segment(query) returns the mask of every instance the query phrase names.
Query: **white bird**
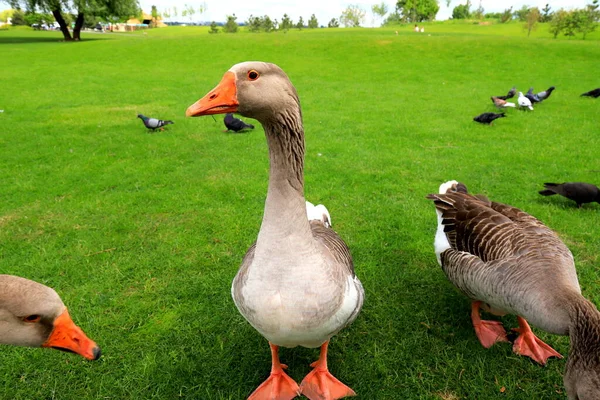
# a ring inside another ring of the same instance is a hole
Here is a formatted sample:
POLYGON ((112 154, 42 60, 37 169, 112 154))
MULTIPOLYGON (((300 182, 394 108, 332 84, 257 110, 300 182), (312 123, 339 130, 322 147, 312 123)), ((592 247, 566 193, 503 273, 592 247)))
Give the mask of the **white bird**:
POLYGON ((533 110, 532 104, 530 100, 526 97, 524 96, 522 92, 519 92, 518 103, 520 107, 526 107, 530 109, 531 110, 533 110))

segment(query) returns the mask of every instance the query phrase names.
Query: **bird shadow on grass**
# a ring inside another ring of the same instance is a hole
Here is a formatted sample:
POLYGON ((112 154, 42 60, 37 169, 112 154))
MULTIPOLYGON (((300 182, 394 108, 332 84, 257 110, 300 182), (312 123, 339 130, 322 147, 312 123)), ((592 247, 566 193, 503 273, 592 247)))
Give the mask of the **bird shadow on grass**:
MULTIPOLYGON (((56 37, 4 37, 0 36, 0 45, 5 44, 18 44, 49 43, 47 44, 53 43, 57 43, 64 42, 64 40, 56 37)), ((88 42, 86 41, 107 40, 103 38, 94 38, 86 39, 82 40, 88 42)))

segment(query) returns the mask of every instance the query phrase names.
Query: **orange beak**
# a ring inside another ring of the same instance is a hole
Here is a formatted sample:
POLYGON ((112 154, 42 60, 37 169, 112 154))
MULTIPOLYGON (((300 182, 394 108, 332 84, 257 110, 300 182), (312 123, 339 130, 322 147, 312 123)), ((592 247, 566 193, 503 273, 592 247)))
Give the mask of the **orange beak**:
POLYGON ((235 73, 228 71, 224 75, 220 83, 215 88, 202 98, 192 105, 186 110, 186 116, 191 117, 216 114, 229 113, 236 112, 239 104, 237 100, 237 91, 235 81, 235 73))
POLYGON ((46 342, 42 346, 75 353, 80 355, 89 360, 96 360, 100 357, 101 353, 100 349, 95 342, 88 338, 85 334, 79 327, 75 325, 70 316, 67 309, 54 321, 54 328, 46 342))

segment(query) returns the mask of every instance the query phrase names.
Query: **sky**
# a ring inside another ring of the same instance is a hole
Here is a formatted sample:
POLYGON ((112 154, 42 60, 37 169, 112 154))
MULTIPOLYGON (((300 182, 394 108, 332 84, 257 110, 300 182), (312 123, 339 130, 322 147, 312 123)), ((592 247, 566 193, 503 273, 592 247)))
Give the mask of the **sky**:
MULTIPOLYGON (((347 6, 353 4, 358 5, 367 12, 364 26, 379 26, 378 19, 374 20, 371 11, 372 4, 381 4, 382 0, 358 0, 354 1, 330 0, 259 0, 255 1, 239 0, 204 0, 207 10, 203 15, 195 14, 192 21, 211 21, 224 22, 227 15, 235 13, 238 18, 238 22, 245 21, 250 15, 259 16, 267 15, 273 19, 281 20, 284 13, 288 14, 295 23, 301 15, 306 23, 313 12, 320 25, 326 25, 333 18, 338 18, 347 6)), ((542 9, 548 2, 553 10, 575 8, 582 8, 592 0, 480 0, 485 12, 500 12, 512 6, 513 10, 520 9, 523 5, 536 6, 542 9)), ((159 12, 176 5, 179 16, 176 20, 185 21, 190 19, 181 17, 181 11, 186 3, 197 8, 202 4, 203 0, 139 0, 141 7, 146 13, 150 12, 152 5, 156 5, 159 12)), ((449 18, 454 7, 467 1, 451 0, 450 6, 446 7, 446 0, 439 0, 440 10, 436 16, 437 20, 444 20, 449 18)), ((395 2, 384 0, 391 12, 395 9, 395 2)), ((475 9, 479 6, 479 0, 471 0, 475 9)))

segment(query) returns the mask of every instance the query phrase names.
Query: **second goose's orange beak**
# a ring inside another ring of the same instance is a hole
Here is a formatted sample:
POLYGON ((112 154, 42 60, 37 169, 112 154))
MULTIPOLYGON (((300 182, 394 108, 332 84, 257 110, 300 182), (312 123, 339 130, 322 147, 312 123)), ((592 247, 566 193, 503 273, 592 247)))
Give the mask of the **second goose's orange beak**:
POLYGON ((95 342, 88 338, 82 330, 74 324, 66 308, 63 313, 57 317, 54 323, 54 327, 48 339, 42 346, 75 353, 80 355, 89 360, 96 360, 100 357, 101 353, 100 349, 95 342))
POLYGON ((186 110, 186 116, 191 117, 216 114, 229 113, 236 112, 239 104, 237 100, 237 92, 234 73, 228 70, 224 75, 220 83, 211 91, 202 98, 192 105, 186 110))

